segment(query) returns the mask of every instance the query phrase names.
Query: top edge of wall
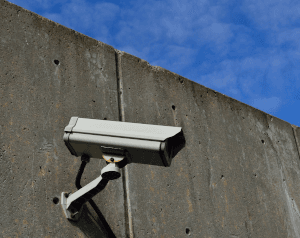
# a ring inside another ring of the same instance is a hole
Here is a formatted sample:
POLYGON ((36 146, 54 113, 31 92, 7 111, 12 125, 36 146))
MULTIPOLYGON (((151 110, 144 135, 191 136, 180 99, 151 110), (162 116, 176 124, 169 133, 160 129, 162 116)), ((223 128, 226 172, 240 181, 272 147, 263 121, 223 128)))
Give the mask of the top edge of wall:
POLYGON ((237 102, 247 107, 253 108, 252 109, 267 115, 271 118, 274 118, 285 123, 286 123, 290 124, 294 129, 298 128, 298 126, 290 123, 273 115, 261 110, 243 102, 215 90, 207 87, 201 84, 191 80, 187 78, 162 67, 158 66, 151 65, 149 62, 131 54, 123 51, 117 50, 115 51, 120 54, 124 57, 129 57, 133 60, 135 60, 139 63, 143 64, 148 67, 157 72, 160 71, 164 73, 173 75, 176 79, 179 79, 183 81, 188 81, 192 84, 201 85, 203 88, 212 93, 218 94, 228 98, 233 101, 237 102))
POLYGON ((60 27, 64 28, 69 31, 84 38, 86 38, 97 43, 94 45, 100 45, 108 47, 112 49, 123 57, 129 57, 133 59, 142 64, 144 64, 149 67, 153 70, 158 72, 158 71, 173 75, 175 77, 179 79, 188 81, 194 84, 200 85, 210 92, 217 94, 222 95, 232 100, 240 103, 243 105, 253 108, 253 109, 258 111, 284 122, 290 124, 294 129, 298 128, 298 126, 294 125, 275 116, 254 107, 224 94, 191 80, 169 70, 158 66, 151 65, 149 62, 129 53, 116 49, 112 46, 79 32, 72 29, 54 21, 44 17, 36 13, 19 6, 6 0, 0 0, 0 5, 6 4, 12 6, 10 7, 14 7, 17 11, 21 11, 29 13, 32 15, 34 15, 41 20, 53 23, 54 24, 58 27, 60 27))
POLYGON ((95 45, 100 45, 108 47, 113 49, 114 51, 115 49, 115 48, 105 43, 95 39, 89 36, 79 32, 75 30, 56 22, 40 15, 36 13, 26 9, 22 7, 10 2, 6 0, 0 0, 0 5, 4 5, 5 4, 11 7, 11 8, 15 8, 15 9, 17 12, 22 11, 22 12, 32 14, 30 15, 34 16, 42 21, 46 21, 46 22, 54 24, 57 27, 61 27, 76 35, 89 40, 95 42, 95 45))

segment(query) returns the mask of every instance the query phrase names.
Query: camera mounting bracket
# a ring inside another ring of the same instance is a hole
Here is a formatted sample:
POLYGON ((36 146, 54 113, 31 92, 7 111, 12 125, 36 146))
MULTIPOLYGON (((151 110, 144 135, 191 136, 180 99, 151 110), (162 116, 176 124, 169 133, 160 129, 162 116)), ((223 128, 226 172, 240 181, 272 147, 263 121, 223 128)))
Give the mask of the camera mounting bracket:
MULTIPOLYGON (((127 160, 124 160, 125 156, 113 154, 109 154, 105 153, 103 157, 106 161, 107 165, 101 170, 101 174, 100 176, 72 194, 64 192, 61 193, 61 205, 63 210, 66 217, 67 218, 74 221, 78 221, 79 218, 82 212, 83 204, 84 204, 97 194, 104 189, 107 184, 109 180, 113 180, 118 178, 121 176, 119 162, 127 160)), ((122 163, 123 168, 126 164, 122 163)))

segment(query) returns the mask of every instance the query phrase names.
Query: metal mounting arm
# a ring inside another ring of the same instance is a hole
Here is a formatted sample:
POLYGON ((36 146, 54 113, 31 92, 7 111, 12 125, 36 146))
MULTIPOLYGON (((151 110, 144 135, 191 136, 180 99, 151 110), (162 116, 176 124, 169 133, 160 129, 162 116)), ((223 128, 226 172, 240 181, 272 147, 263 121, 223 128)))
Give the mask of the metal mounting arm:
POLYGON ((107 184, 109 180, 105 179, 100 175, 99 177, 71 195, 69 197, 69 194, 64 192, 61 195, 61 200, 63 209, 67 218, 70 219, 74 220, 78 220, 79 216, 80 216, 81 210, 83 204, 88 201, 102 190, 104 189, 107 184))
POLYGON ((123 161, 124 157, 120 157, 119 155, 105 154, 106 160, 108 164, 101 171, 101 175, 97 178, 74 193, 73 194, 62 192, 61 197, 61 204, 64 212, 67 218, 74 221, 78 220, 81 214, 83 205, 85 203, 91 199, 97 194, 104 189, 107 184, 109 180, 113 180, 120 177, 120 167, 117 162, 123 161), (115 162, 108 162, 108 157, 110 161, 117 161, 115 162))

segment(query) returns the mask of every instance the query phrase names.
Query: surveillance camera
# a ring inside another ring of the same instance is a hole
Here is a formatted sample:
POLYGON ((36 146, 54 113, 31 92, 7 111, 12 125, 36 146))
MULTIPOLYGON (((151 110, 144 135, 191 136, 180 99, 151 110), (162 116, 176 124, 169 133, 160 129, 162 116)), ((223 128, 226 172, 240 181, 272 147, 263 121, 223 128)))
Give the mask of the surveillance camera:
POLYGON ((106 155, 111 153, 118 154, 121 156, 125 155, 128 160, 128 163, 138 163, 169 167, 172 159, 185 145, 185 141, 181 127, 177 127, 145 124, 124 122, 83 118, 73 117, 70 120, 69 125, 65 127, 64 140, 67 147, 72 155, 79 156, 85 154, 92 158, 103 158, 107 161, 110 162, 106 155))
POLYGON ((120 169, 130 163, 139 163, 169 167, 172 159, 185 145, 185 139, 181 127, 176 127, 124 122, 72 117, 69 123, 65 128, 63 138, 66 145, 72 155, 81 156, 82 161, 88 162, 90 158, 102 158, 106 160, 107 165, 101 171, 101 175, 97 178, 85 186, 81 188, 73 194, 62 192, 61 197, 61 204, 64 212, 67 218, 74 221, 78 220, 82 210, 82 205, 98 193, 105 187, 109 180, 113 180, 120 177, 120 169))

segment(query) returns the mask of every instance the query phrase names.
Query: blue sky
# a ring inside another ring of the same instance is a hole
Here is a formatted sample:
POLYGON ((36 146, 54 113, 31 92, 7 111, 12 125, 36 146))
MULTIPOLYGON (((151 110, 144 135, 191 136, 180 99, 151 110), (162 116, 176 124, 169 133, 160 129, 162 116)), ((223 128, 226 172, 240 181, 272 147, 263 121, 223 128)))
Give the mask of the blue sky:
POLYGON ((11 0, 9 1, 77 31, 110 45, 119 50, 124 51, 148 61, 152 65, 157 65, 183 76, 191 80, 259 109, 295 125, 300 127, 300 1, 283 0, 250 0, 229 1, 225 0, 215 1, 198 0, 194 1, 176 0, 155 1, 151 0, 127 1, 57 0, 11 0))

